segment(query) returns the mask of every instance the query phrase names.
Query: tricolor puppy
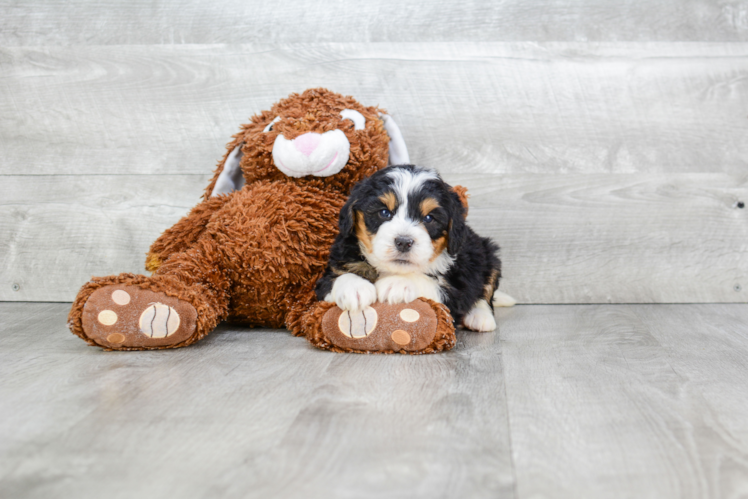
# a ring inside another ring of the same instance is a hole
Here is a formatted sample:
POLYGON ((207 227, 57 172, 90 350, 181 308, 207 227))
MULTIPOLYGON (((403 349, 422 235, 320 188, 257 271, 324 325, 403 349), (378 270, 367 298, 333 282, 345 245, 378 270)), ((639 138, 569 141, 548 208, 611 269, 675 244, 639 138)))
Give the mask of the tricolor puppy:
POLYGON ((356 185, 341 212, 339 223, 340 232, 332 246, 330 258, 325 274, 316 284, 318 299, 335 302, 343 310, 361 310, 375 302, 404 303, 423 297, 446 304, 457 324, 476 331, 492 331, 496 326, 493 311, 493 296, 498 287, 501 271, 497 245, 490 239, 478 236, 465 222, 466 210, 457 194, 434 170, 411 165, 398 165, 381 170, 356 185))

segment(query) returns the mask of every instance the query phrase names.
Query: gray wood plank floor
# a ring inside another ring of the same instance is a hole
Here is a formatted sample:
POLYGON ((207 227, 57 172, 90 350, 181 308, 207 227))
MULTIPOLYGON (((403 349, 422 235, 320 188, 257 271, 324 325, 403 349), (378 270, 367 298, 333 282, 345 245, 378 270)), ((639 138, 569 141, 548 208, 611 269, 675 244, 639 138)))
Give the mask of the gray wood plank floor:
POLYGON ((275 496, 417 496, 743 497, 748 496, 748 327, 748 304, 671 305, 521 306, 498 311, 499 331, 486 334, 460 332, 456 349, 441 355, 419 357, 343 355, 319 351, 284 331, 254 330, 225 326, 191 348, 160 352, 107 353, 85 345, 64 327, 68 304, 0 303, 0 495, 4 497, 275 496))

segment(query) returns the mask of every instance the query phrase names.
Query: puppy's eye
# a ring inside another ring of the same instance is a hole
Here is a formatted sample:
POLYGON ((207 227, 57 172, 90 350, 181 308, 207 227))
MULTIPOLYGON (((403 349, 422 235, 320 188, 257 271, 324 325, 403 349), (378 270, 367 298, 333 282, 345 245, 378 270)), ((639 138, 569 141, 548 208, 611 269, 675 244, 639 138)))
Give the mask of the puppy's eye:
POLYGON ((349 109, 345 109, 339 114, 343 119, 347 119, 351 120, 354 124, 354 130, 361 130, 365 128, 365 119, 363 115, 359 112, 354 110, 349 109))
POLYGON ((380 218, 381 217, 385 219, 389 219, 392 217, 392 213, 388 210, 387 209, 383 209, 379 211, 380 218))
POLYGON ((434 220, 433 216, 429 214, 430 215, 426 215, 423 219, 424 222, 429 223, 433 221, 434 220))
POLYGON ((265 133, 269 132, 273 130, 273 126, 276 122, 280 121, 281 118, 278 116, 263 129, 263 133, 265 133))

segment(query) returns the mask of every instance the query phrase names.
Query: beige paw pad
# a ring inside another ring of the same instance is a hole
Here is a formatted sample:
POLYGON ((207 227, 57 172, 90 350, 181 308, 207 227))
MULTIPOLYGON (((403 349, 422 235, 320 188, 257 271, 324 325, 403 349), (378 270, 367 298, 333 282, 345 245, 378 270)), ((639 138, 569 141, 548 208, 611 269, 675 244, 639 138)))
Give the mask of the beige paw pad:
POLYGON ((114 333, 109 335, 108 335, 106 339, 107 341, 113 344, 123 344, 126 338, 123 334, 119 333, 114 333))
POLYGON ((151 338, 164 338, 173 334, 178 330, 180 323, 180 319, 179 315, 174 308, 161 303, 150 304, 150 306, 144 310, 140 317, 139 322, 140 331, 151 338))
POLYGON ((377 312, 371 307, 367 307, 362 311, 343 311, 338 320, 338 325, 340 332, 347 337, 352 338, 365 338, 373 332, 377 324, 378 318, 377 312))
POLYGON ((394 331, 391 335, 392 340, 399 345, 406 345, 410 343, 411 339, 411 335, 407 331, 399 329, 394 331))
POLYGON ((131 298, 129 294, 123 290, 115 290, 111 296, 112 300, 118 305, 123 306, 129 304, 131 298))
POLYGON ((109 310, 102 310, 98 315, 98 319, 99 323, 107 326, 111 326, 117 322, 118 318, 117 314, 113 311, 109 310))
POLYGON ((412 309, 403 309, 400 313, 400 318, 404 321, 410 323, 417 322, 420 318, 420 314, 416 310, 412 309))

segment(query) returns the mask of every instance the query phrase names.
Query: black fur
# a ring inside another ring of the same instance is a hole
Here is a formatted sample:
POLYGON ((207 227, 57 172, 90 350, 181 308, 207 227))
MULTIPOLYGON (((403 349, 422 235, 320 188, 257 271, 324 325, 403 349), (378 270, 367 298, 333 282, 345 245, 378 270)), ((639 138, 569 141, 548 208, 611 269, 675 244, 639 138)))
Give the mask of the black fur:
MULTIPOLYGON (((440 178, 427 181, 408 206, 410 216, 415 220, 422 219, 419 212, 420 200, 427 197, 435 198, 441 206, 431 212, 434 220, 424 224, 433 241, 446 234, 448 240, 446 250, 454 259, 454 263, 441 278, 444 301, 458 325, 480 298, 486 298, 493 309, 491 298, 498 286, 501 274, 501 263, 498 256, 499 248, 491 239, 479 236, 465 223, 466 210, 457 194, 440 178)), ((373 235, 384 221, 380 213, 384 206, 379 197, 392 189, 392 180, 387 174, 394 169, 405 169, 415 173, 423 169, 413 165, 401 165, 386 168, 356 184, 341 212, 339 222, 339 233, 332 247, 329 261, 324 275, 316 284, 316 295, 321 301, 331 292, 334 281, 342 273, 353 272, 375 283, 377 276, 376 270, 369 265, 360 250, 358 238, 355 233, 355 212, 362 212, 367 230, 373 235)))

